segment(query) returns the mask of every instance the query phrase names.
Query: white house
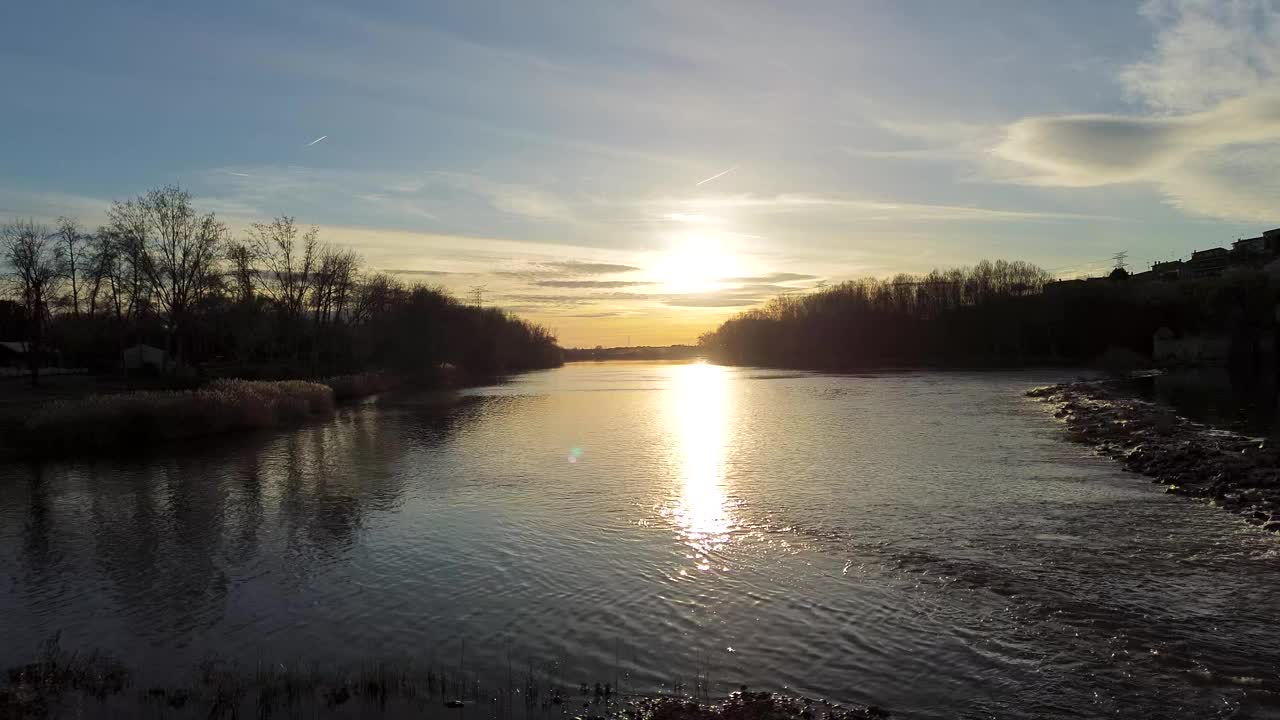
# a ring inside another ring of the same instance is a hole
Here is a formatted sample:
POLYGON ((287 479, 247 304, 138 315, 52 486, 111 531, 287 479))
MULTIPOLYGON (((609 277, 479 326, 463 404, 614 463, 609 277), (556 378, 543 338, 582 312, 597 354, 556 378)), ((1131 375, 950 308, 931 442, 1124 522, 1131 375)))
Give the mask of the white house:
POLYGON ((164 369, 168 363, 166 350, 149 345, 138 343, 122 351, 122 359, 125 369, 134 370, 148 368, 158 371, 164 369))

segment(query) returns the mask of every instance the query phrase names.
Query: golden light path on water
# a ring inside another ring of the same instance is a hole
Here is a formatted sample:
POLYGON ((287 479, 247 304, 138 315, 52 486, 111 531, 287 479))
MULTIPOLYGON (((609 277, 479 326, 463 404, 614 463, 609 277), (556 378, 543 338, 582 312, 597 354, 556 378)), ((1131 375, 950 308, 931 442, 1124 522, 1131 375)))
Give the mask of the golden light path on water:
POLYGON ((693 558, 700 570, 711 570, 712 560, 707 554, 729 541, 735 523, 725 491, 725 471, 728 443, 729 403, 729 377, 727 368, 704 363, 672 366, 672 385, 669 393, 679 471, 678 496, 666 512, 674 522, 681 540, 694 551, 693 558))

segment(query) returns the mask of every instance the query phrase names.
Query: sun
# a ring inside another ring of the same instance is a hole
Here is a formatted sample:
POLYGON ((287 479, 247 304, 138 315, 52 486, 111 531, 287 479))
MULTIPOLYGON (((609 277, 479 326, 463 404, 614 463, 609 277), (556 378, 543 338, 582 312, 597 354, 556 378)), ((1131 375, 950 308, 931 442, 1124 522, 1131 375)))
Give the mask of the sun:
POLYGON ((655 268, 656 275, 666 291, 674 293, 697 293, 708 292, 718 289, 726 279, 734 276, 739 264, 734 254, 728 251, 716 238, 705 235, 689 235, 674 240, 672 249, 659 260, 655 268))

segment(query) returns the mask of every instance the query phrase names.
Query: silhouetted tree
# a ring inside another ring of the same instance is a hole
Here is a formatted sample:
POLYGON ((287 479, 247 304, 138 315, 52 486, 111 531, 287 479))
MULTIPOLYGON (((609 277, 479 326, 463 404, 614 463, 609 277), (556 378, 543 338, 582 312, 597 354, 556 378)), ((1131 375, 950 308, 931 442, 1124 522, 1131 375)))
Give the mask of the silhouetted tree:
POLYGON ((289 216, 252 226, 243 240, 233 240, 212 214, 197 213, 188 194, 176 187, 164 187, 112 206, 106 225, 93 234, 82 233, 76 220, 63 217, 55 234, 30 222, 15 223, 5 230, 6 265, 15 251, 24 269, 36 257, 36 285, 16 294, 42 308, 35 345, 45 340, 44 321, 51 320, 49 338, 84 367, 116 367, 128 343, 164 341, 173 356, 192 364, 222 363, 221 371, 256 377, 298 377, 381 369, 432 378, 449 366, 479 374, 559 365, 562 354, 550 332, 495 308, 468 307, 441 289, 405 285, 387 274, 361 272, 362 258, 351 249, 321 243, 318 228, 300 229, 289 216), (56 287, 63 277, 76 279, 68 301, 55 309, 56 287), (74 274, 64 259, 73 251, 76 257, 74 274), (225 368, 228 358, 239 364, 225 368))
POLYGON ((17 220, 0 229, 0 255, 10 269, 18 297, 25 313, 28 334, 26 352, 30 370, 32 385, 38 385, 40 364, 44 347, 44 332, 49 306, 64 272, 64 250, 56 244, 48 228, 31 220, 17 220))
POLYGON ((215 265, 223 255, 222 245, 226 240, 227 229, 212 213, 198 214, 192 205, 190 194, 176 186, 167 186, 149 192, 126 203, 115 203, 109 214, 117 236, 124 238, 138 254, 134 262, 139 263, 159 308, 171 355, 181 358, 183 354, 183 339, 193 308, 216 283, 215 265))
POLYGON ((70 303, 73 315, 79 318, 80 312, 80 284, 84 260, 84 249, 88 239, 81 231, 77 221, 66 216, 58 218, 57 238, 65 259, 65 274, 70 286, 70 303))

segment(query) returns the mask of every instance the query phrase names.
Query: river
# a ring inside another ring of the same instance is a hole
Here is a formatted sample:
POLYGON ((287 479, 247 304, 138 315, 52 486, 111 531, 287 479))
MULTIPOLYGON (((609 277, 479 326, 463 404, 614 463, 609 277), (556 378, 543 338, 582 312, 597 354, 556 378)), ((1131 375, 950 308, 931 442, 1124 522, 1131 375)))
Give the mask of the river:
POLYGON ((0 465, 0 665, 29 661, 42 641, 58 632, 64 649, 107 649, 159 683, 209 656, 282 664, 409 658, 466 667, 481 676, 536 666, 570 683, 612 681, 629 691, 656 692, 703 678, 717 695, 745 685, 881 706, 907 718, 1129 716, 1141 708, 1146 717, 1254 717, 1280 713, 1280 541, 1207 506, 1173 496, 1064 440, 1059 422, 1023 391, 1070 377, 1065 373, 902 373, 835 376, 689 364, 576 364, 469 391, 447 403, 437 396, 391 397, 343 410, 334 421, 135 460, 0 465))

